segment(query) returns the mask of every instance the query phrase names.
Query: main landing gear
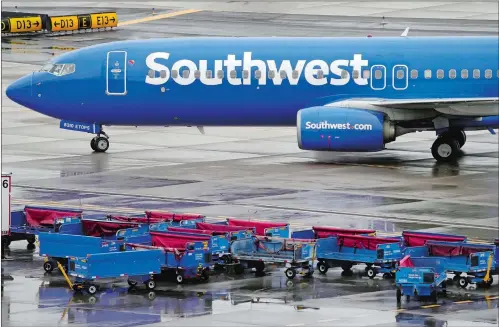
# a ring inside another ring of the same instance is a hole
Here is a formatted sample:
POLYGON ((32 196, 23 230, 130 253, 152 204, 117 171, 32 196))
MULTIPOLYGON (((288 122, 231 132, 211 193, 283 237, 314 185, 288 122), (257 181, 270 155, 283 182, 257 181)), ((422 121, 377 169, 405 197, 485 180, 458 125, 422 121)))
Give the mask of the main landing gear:
POLYGON ((433 156, 437 161, 442 162, 448 162, 455 161, 459 154, 460 148, 465 145, 466 139, 466 135, 464 131, 460 130, 449 130, 439 135, 433 144, 431 150, 433 156))
POLYGON ((106 152, 109 147, 109 137, 102 129, 101 132, 91 140, 90 145, 92 149, 96 152, 106 152), (105 136, 101 136, 101 134, 103 135, 105 136))

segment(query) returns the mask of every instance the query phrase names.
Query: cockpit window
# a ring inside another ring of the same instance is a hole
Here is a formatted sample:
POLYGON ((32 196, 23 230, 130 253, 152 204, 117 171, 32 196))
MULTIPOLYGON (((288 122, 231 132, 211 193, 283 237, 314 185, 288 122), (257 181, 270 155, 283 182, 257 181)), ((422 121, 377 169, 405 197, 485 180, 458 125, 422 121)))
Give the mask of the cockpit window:
POLYGON ((51 63, 44 65, 40 70, 40 72, 47 72, 56 76, 61 76, 71 74, 75 72, 75 64, 52 64, 51 63))

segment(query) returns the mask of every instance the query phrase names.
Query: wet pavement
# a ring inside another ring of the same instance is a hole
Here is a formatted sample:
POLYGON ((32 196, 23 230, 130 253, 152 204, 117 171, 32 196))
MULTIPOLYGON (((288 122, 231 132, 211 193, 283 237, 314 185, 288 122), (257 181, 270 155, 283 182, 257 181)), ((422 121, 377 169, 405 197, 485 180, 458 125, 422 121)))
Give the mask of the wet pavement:
MULTIPOLYGON (((2 38, 2 171, 13 173, 13 201, 16 206, 37 205, 84 209, 88 213, 99 212, 133 214, 153 209, 205 214, 215 222, 228 216, 289 222, 294 230, 317 225, 376 229, 382 235, 394 235, 409 229, 466 235, 475 240, 488 241, 498 237, 498 138, 486 132, 470 132, 458 164, 436 164, 429 151, 434 138, 433 132, 404 135, 388 145, 386 151, 375 153, 318 153, 302 151, 297 146, 295 128, 205 128, 205 136, 195 128, 133 128, 109 127, 106 131, 111 137, 110 149, 104 154, 91 153, 88 134, 58 129, 58 122, 13 104, 4 94, 5 87, 15 79, 36 69, 54 55, 76 48, 112 40, 157 37, 243 35, 309 35, 326 36, 399 35, 406 26, 411 26, 410 35, 498 35, 497 3, 483 3, 475 8, 463 3, 452 5, 427 3, 425 8, 408 3, 380 3, 373 9, 371 4, 353 14, 355 4, 348 2, 336 7, 336 12, 326 5, 302 4, 302 15, 296 2, 283 8, 274 3, 268 5, 266 13, 253 2, 213 3, 209 9, 205 3, 114 1, 98 3, 80 2, 61 2, 56 9, 44 1, 25 0, 20 5, 11 1, 3 4, 3 11, 17 4, 20 10, 53 14, 92 12, 116 8, 121 22, 149 16, 154 5, 158 14, 199 7, 201 12, 120 27, 115 31, 58 36, 2 38), (495 14, 495 20, 487 20, 483 13, 495 14), (384 12, 388 23, 382 25, 380 17, 384 12), (426 9, 429 17, 420 15, 426 9), (432 17, 440 12, 440 20, 432 17)), ((26 250, 26 241, 12 242, 8 260, 1 263, 5 273, 14 279, 2 278, 2 324, 6 326, 100 325, 123 326, 328 326, 341 324, 347 326, 498 326, 497 301, 499 289, 496 281, 490 290, 451 288, 452 292, 435 305, 413 301, 397 306, 393 281, 360 277, 363 266, 352 276, 343 276, 336 270, 288 285, 282 271, 273 270, 263 277, 247 274, 241 277, 213 275, 210 282, 181 285, 163 281, 153 294, 144 291, 128 292, 126 283, 116 281, 94 296, 74 296, 58 273, 46 276, 37 250, 26 250)))

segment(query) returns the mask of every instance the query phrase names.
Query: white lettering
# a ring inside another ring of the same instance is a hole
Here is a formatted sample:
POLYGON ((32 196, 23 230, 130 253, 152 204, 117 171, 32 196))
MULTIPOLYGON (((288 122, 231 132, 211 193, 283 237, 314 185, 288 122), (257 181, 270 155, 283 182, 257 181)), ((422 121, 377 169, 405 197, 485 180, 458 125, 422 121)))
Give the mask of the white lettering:
POLYGON ((322 129, 345 130, 352 130, 350 129, 359 130, 366 130, 371 131, 373 128, 372 124, 353 124, 353 125, 348 122, 346 123, 330 123, 327 121, 322 121, 318 123, 313 123, 309 121, 307 121, 305 125, 305 129, 322 129))
POLYGON ((170 73, 167 67, 161 64, 155 62, 156 59, 168 59, 170 54, 163 52, 155 52, 147 56, 146 60, 146 64, 148 68, 156 72, 166 71, 166 77, 160 77, 162 76, 152 78, 148 75, 146 75, 145 83, 153 85, 160 85, 166 83, 170 76, 170 73))
MULTIPOLYGON (((225 60, 218 59, 214 61, 213 70, 208 69, 208 60, 199 60, 199 81, 205 85, 221 85, 224 79, 218 73, 222 71, 231 85, 251 85, 257 69, 259 73, 258 80, 258 85, 266 85, 270 70, 275 73, 272 79, 274 85, 281 85, 286 78, 290 85, 297 85, 303 73, 308 84, 319 86, 328 84, 328 75, 333 75, 329 80, 329 85, 342 86, 349 83, 351 76, 348 67, 357 73, 354 82, 360 86, 369 84, 362 71, 363 67, 369 67, 369 61, 362 58, 362 54, 354 54, 352 60, 342 59, 334 60, 329 64, 323 60, 297 60, 294 68, 289 60, 282 60, 278 69, 276 60, 260 60, 252 58, 252 52, 244 52, 242 59, 237 59, 235 54, 228 54, 225 60), (211 72, 211 77, 207 76, 207 71, 211 72), (233 72, 237 72, 235 77, 233 72)), ((170 69, 164 64, 155 61, 159 59, 169 60, 170 53, 164 52, 153 52, 146 57, 146 65, 150 70, 144 79, 146 83, 152 85, 162 85, 170 79, 170 69), (151 69, 155 75, 150 74, 151 69)), ((179 72, 173 80, 180 85, 189 85, 195 82, 196 78, 194 72, 198 70, 196 63, 187 59, 182 59, 172 63, 171 69, 179 72), (189 69, 189 75, 185 77, 181 68, 189 69)))

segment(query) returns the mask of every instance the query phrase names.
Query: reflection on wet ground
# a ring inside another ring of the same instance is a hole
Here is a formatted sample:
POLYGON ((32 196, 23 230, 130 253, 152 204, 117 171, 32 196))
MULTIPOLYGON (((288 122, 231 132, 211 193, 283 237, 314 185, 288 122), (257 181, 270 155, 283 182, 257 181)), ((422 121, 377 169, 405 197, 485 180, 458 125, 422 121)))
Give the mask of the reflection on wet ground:
POLYGON ((452 326, 441 316, 452 317, 462 312, 476 312, 467 318, 451 319, 467 324, 478 318, 484 326, 498 324, 494 317, 497 308, 499 288, 497 284, 487 290, 470 288, 466 290, 451 285, 447 297, 439 299, 436 304, 413 300, 396 304, 393 281, 377 277, 373 281, 362 275, 363 266, 355 267, 352 274, 345 274, 336 269, 329 270, 327 275, 315 274, 313 278, 288 281, 282 271, 272 266, 263 278, 250 272, 238 277, 223 274, 213 275, 207 283, 194 282, 181 285, 165 280, 159 281, 156 291, 149 292, 142 288, 130 289, 124 280, 114 280, 103 282, 101 291, 94 295, 75 293, 69 289, 62 276, 56 270, 51 274, 45 273, 37 250, 26 250, 24 242, 13 242, 7 254, 9 260, 2 260, 2 324, 6 326, 24 326, 34 324, 41 326, 52 326, 58 324, 77 326, 144 326, 169 322, 181 326, 204 326, 199 319, 218 319, 229 316, 234 317, 234 323, 226 322, 227 325, 239 326, 238 319, 253 319, 247 322, 250 326, 258 321, 267 319, 271 326, 289 326, 302 323, 309 325, 321 324, 334 321, 361 323, 366 326, 378 324, 366 318, 373 315, 394 326, 416 325, 427 326, 452 326), (354 309, 358 314, 354 317, 345 314, 354 309), (286 312, 286 316, 281 316, 277 321, 275 315, 286 312), (312 315, 304 319, 305 312, 312 315))

